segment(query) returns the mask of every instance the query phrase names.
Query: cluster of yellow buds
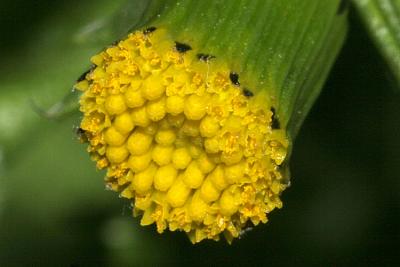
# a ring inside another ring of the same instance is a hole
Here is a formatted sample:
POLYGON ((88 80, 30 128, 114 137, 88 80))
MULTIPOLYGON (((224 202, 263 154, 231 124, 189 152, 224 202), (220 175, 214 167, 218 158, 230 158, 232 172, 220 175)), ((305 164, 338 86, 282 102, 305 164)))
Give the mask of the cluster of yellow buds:
POLYGON ((238 236, 245 227, 267 221, 267 213, 282 206, 279 195, 287 186, 280 167, 286 158, 288 143, 285 131, 274 126, 274 111, 269 97, 265 93, 248 90, 240 85, 238 75, 230 70, 224 60, 213 56, 202 54, 189 46, 172 40, 166 29, 149 28, 143 31, 137 31, 92 58, 93 68, 75 87, 83 92, 80 102, 80 107, 83 117, 80 127, 85 140, 89 143, 88 151, 96 162, 99 169, 107 169, 106 182, 109 187, 132 201, 135 215, 141 215, 141 225, 156 224, 158 232, 180 230, 186 232, 193 243, 206 239, 219 239, 220 234, 224 234, 228 241, 238 236))

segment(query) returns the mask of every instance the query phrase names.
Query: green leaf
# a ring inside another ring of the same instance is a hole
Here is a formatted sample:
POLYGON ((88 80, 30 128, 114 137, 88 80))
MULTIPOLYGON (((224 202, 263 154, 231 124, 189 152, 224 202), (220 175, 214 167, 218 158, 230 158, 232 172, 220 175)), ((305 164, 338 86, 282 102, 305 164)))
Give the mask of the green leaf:
POLYGON ((400 0, 353 0, 354 3, 370 34, 373 38, 376 44, 391 70, 400 87, 400 0))
POLYGON ((241 84, 255 91, 266 91, 270 97, 277 111, 282 127, 287 129, 290 136, 294 139, 305 117, 319 93, 340 48, 343 43, 347 27, 347 12, 343 11, 339 0, 320 1, 316 0, 282 0, 278 1, 266 0, 199 1, 191 0, 173 1, 165 1, 161 10, 156 18, 147 25, 166 27, 177 41, 193 45, 199 51, 222 58, 228 63, 231 70, 239 73, 241 84))

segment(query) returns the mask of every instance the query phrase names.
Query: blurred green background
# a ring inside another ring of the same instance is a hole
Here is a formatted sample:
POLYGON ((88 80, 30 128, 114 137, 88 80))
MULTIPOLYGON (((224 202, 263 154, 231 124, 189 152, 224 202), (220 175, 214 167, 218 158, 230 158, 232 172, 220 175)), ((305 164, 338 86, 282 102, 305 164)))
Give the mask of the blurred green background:
POLYGON ((225 242, 204 242, 193 246, 183 233, 156 234, 154 227, 140 227, 137 219, 131 218, 130 204, 104 188, 103 173, 96 171, 85 150, 75 137, 73 127, 78 125, 80 114, 76 113, 56 121, 40 117, 32 110, 32 101, 43 107, 49 107, 65 95, 76 79, 89 65, 89 57, 118 37, 112 34, 106 20, 123 1, 40 1, 2 0, 0 6, 0 266, 181 266, 194 265, 233 266, 240 265, 263 266, 345 266, 350 265, 395 266, 400 263, 400 155, 400 98, 386 66, 367 35, 354 9, 350 13, 350 30, 347 40, 321 95, 311 112, 297 138, 291 163, 292 185, 283 195, 284 208, 271 214, 269 223, 258 227, 230 245, 225 242))

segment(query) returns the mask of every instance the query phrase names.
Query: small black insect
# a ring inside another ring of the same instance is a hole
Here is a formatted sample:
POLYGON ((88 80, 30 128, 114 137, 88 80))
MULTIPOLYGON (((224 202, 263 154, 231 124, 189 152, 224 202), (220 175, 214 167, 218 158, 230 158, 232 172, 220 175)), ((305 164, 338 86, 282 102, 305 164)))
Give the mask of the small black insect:
POLYGON ((210 60, 215 58, 215 56, 201 53, 199 53, 198 55, 197 53, 197 58, 201 61, 208 62, 210 60))
POLYGON ((148 34, 155 31, 157 28, 152 26, 153 27, 150 27, 146 28, 143 32, 144 34, 148 34))
POLYGON ((83 142, 83 143, 88 141, 86 134, 86 131, 80 127, 77 127, 75 131, 76 134, 79 140, 79 141, 83 142))
POLYGON ((78 82, 82 81, 86 79, 86 75, 92 71, 95 67, 95 65, 91 65, 91 66, 88 70, 81 74, 77 80, 77 82, 78 82))
POLYGON ((276 115, 276 111, 274 107, 271 108, 272 116, 272 121, 271 125, 272 129, 280 129, 280 122, 276 115))
POLYGON ((243 90, 243 95, 247 97, 251 97, 254 96, 253 91, 252 93, 249 89, 245 88, 243 90))
POLYGON ((112 42, 109 47, 116 46, 120 41, 121 40, 116 40, 112 42))
POLYGON ((192 49, 189 45, 183 43, 175 42, 175 46, 176 50, 180 53, 184 53, 192 49))
POLYGON ((237 86, 240 86, 239 77, 239 75, 235 72, 231 72, 229 76, 232 83, 237 86))
POLYGON ((341 0, 339 6, 337 10, 337 14, 340 15, 344 13, 348 8, 349 4, 349 1, 347 0, 341 0))
POLYGON ((77 136, 81 137, 81 136, 85 134, 85 130, 80 127, 77 127, 75 131, 77 136))

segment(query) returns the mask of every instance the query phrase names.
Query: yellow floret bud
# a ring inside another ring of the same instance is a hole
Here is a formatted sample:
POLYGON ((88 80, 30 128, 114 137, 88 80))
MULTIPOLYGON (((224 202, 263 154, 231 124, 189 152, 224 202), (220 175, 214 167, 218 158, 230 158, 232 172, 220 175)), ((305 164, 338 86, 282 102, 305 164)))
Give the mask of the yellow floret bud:
POLYGON ((164 118, 165 114, 166 114, 165 105, 165 100, 166 99, 162 98, 161 99, 149 102, 147 105, 147 108, 146 108, 148 116, 152 121, 158 121, 164 118))
POLYGON ((176 128, 180 128, 184 122, 185 118, 183 114, 178 114, 180 115, 172 115, 168 116, 167 120, 171 126, 176 128))
POLYGON ((160 166, 162 166, 170 163, 172 158, 172 154, 174 150, 173 146, 166 146, 156 145, 153 150, 152 155, 152 159, 160 166))
POLYGON ((109 127, 105 132, 104 137, 106 143, 112 146, 120 146, 125 142, 126 138, 126 136, 122 134, 113 127, 109 127))
POLYGON ((168 146, 166 145, 171 145, 174 143, 176 139, 176 135, 174 131, 172 130, 161 130, 159 131, 158 131, 155 137, 156 142, 161 145, 168 146))
POLYGON ((241 130, 242 126, 242 119, 240 117, 236 116, 230 116, 228 120, 225 123, 224 127, 226 131, 233 132, 237 132, 241 130))
POLYGON ((134 127, 134 125, 131 116, 128 112, 126 112, 122 114, 117 116, 115 119, 113 124, 116 129, 120 132, 124 134, 131 132, 134 127))
POLYGON ((177 115, 183 112, 185 104, 184 105, 184 100, 182 97, 174 95, 175 96, 171 96, 167 97, 166 104, 166 108, 167 112, 173 115, 177 115))
POLYGON ((156 172, 157 168, 154 164, 150 164, 150 166, 145 170, 139 173, 135 174, 134 178, 133 179, 132 186, 136 192, 137 191, 140 194, 144 194, 151 189, 155 172, 156 172))
POLYGON ((200 192, 202 199, 207 202, 217 201, 220 195, 220 192, 214 185, 210 178, 207 178, 203 183, 201 187, 200 192))
POLYGON ((224 169, 224 175, 225 179, 229 184, 233 184, 240 181, 244 174, 245 168, 244 164, 242 162, 234 165, 226 166, 224 169))
POLYGON ((92 56, 90 60, 92 63, 98 66, 100 66, 102 64, 103 60, 103 56, 100 54, 98 55, 92 56))
POLYGON ((76 84, 75 84, 74 88, 81 91, 86 91, 88 89, 89 85, 88 81, 87 80, 83 80, 81 81, 76 84))
POLYGON ((183 124, 181 130, 180 128, 181 133, 182 133, 187 136, 194 137, 198 136, 199 134, 199 125, 198 121, 189 120, 185 120, 183 124))
POLYGON ((105 105, 106 110, 112 115, 119 114, 123 113, 126 109, 126 106, 124 98, 122 95, 111 95, 106 98, 105 105))
POLYGON ((193 144, 189 144, 191 145, 188 145, 188 149, 189 153, 190 154, 192 158, 196 159, 202 154, 202 150, 201 149, 198 145, 193 144))
POLYGON ((210 180, 217 189, 221 190, 225 189, 228 185, 224 177, 224 171, 222 167, 221 166, 217 166, 214 170, 214 171, 209 174, 207 179, 211 179, 210 180))
POLYGON ((150 123, 149 125, 143 128, 143 132, 145 132, 147 134, 151 135, 155 135, 157 132, 158 128, 158 124, 154 123, 150 123))
POLYGON ((191 95, 186 99, 184 109, 184 113, 188 119, 193 120, 199 120, 205 115, 207 103, 205 98, 197 95, 191 95))
POLYGON ((175 180, 177 176, 178 171, 176 169, 173 165, 167 165, 159 168, 156 173, 154 179, 154 186, 157 190, 162 191, 167 191, 171 186, 175 180))
POLYGON ((200 132, 203 137, 211 137, 215 135, 218 131, 220 127, 217 120, 209 116, 205 116, 207 117, 203 118, 200 124, 200 132))
POLYGON ((219 201, 220 209, 222 214, 227 216, 231 216, 232 215, 238 210, 237 199, 233 193, 231 192, 230 187, 223 192, 219 201))
POLYGON ((132 122, 136 125, 143 127, 145 127, 150 124, 151 121, 150 120, 147 114, 146 109, 145 107, 140 107, 138 108, 133 110, 131 114, 132 120, 132 122))
POLYGON ((135 173, 140 172, 146 169, 150 163, 152 159, 152 151, 150 150, 145 153, 141 155, 131 155, 127 163, 129 168, 135 173))
POLYGON ((192 161, 187 168, 184 173, 183 180, 188 187, 193 188, 199 188, 201 185, 203 181, 204 177, 204 175, 200 169, 196 161, 192 161))
POLYGON ((177 148, 173 153, 172 158, 172 162, 175 168, 180 169, 185 169, 191 161, 192 159, 189 153, 186 148, 177 148))
POLYGON ((214 169, 215 165, 215 163, 207 157, 207 154, 203 153, 197 158, 197 164, 202 172, 205 174, 206 174, 210 172, 214 169))
POLYGON ((119 163, 124 161, 127 157, 129 153, 125 146, 123 146, 115 147, 111 146, 106 149, 106 155, 108 159, 111 163, 119 163))
POLYGON ((277 180, 273 181, 270 187, 272 192, 275 194, 280 194, 278 193, 282 190, 281 186, 282 187, 280 183, 278 182, 280 181, 275 181, 277 180))
POLYGON ((135 90, 129 87, 125 93, 125 97, 126 105, 131 108, 141 107, 145 102, 145 100, 142 94, 141 90, 135 90))
POLYGON ((204 143, 205 148, 208 153, 215 153, 219 152, 220 144, 219 140, 216 138, 207 138, 204 143))
POLYGON ((152 138, 150 135, 144 134, 146 133, 136 131, 128 138, 127 147, 129 151, 132 155, 141 155, 148 151, 152 143, 152 138))
POLYGON ((182 179, 178 177, 175 181, 174 183, 168 191, 167 196, 167 200, 169 204, 173 207, 180 207, 184 205, 191 191, 191 189, 187 186, 185 184, 182 180, 182 179))
POLYGON ((200 222, 203 221, 208 209, 208 207, 207 203, 203 201, 203 200, 199 195, 198 193, 195 193, 191 200, 189 207, 189 212, 193 220, 200 222))
POLYGON ((151 76, 151 78, 146 79, 146 80, 143 85, 142 92, 144 97, 149 100, 154 100, 159 98, 163 95, 164 95, 165 90, 165 86, 162 85, 162 81, 160 77, 155 76, 151 76))

